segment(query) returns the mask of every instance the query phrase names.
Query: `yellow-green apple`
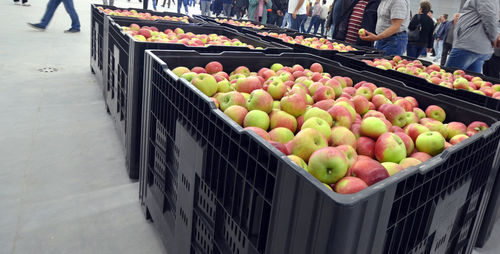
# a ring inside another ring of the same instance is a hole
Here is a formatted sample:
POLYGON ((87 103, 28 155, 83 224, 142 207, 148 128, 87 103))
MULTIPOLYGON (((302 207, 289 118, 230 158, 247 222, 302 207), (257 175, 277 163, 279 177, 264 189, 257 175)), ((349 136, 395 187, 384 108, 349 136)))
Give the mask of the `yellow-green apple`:
POLYGON ((347 108, 339 105, 334 105, 334 106, 328 109, 327 112, 332 116, 333 122, 333 126, 343 126, 347 128, 350 128, 354 120, 351 114, 347 108))
POLYGON ((467 129, 466 125, 460 122, 451 122, 446 125, 448 135, 447 138, 450 139, 457 135, 462 134, 466 134, 467 130, 467 129))
POLYGON ((190 82, 197 76, 197 73, 193 72, 188 72, 183 74, 179 77, 186 79, 189 83, 190 82))
POLYGON ((305 170, 308 171, 308 166, 306 162, 301 158, 295 155, 288 155, 287 157, 293 162, 305 170))
POLYGON ((343 77, 346 83, 346 87, 353 87, 353 80, 349 77, 343 77))
POLYGON ((203 73, 207 73, 207 72, 203 67, 195 66, 197 67, 193 67, 191 70, 191 72, 193 72, 197 74, 203 73))
POLYGON ((468 136, 463 134, 459 134, 454 136, 452 136, 454 137, 450 139, 449 142, 451 145, 455 145, 464 140, 470 137, 468 136))
POLYGON ((250 76, 250 70, 245 66, 241 66, 237 67, 233 72, 232 71, 230 75, 237 74, 241 74, 245 76, 246 77, 250 76))
POLYGON ((430 132, 430 130, 426 127, 420 124, 416 123, 411 123, 404 128, 406 134, 411 137, 414 142, 415 142, 419 135, 423 133, 430 132))
POLYGON ((296 134, 294 138, 286 144, 287 148, 291 155, 295 155, 301 158, 306 162, 308 162, 309 158, 313 152, 328 146, 328 143, 324 136, 314 129, 312 128, 307 128, 302 130, 296 134))
POLYGON ((317 89, 316 89, 314 94, 312 98, 316 102, 323 100, 331 99, 335 99, 335 93, 331 87, 327 86, 322 86, 317 89))
POLYGON ((280 109, 280 101, 273 101, 273 110, 276 109, 280 109))
POLYGON ((269 124, 270 122, 268 114, 266 112, 259 110, 250 110, 245 117, 244 122, 244 127, 258 127, 264 130, 266 130, 269 128, 269 124))
POLYGON ((224 110, 224 113, 228 116, 234 121, 240 125, 243 125, 243 122, 248 111, 245 107, 237 105, 233 105, 224 110))
POLYGON ((234 89, 231 85, 228 80, 224 79, 225 80, 220 81, 217 83, 218 87, 217 92, 219 93, 223 93, 227 92, 234 91, 234 89))
POLYGON ((430 154, 428 155, 434 156, 440 153, 444 150, 444 146, 445 140, 442 135, 438 132, 434 131, 429 131, 431 132, 426 132, 419 135, 415 143, 417 148, 420 152, 424 152, 430 154))
POLYGON ((327 184, 331 184, 335 183, 347 174, 348 166, 347 161, 343 153, 336 148, 332 147, 326 147, 318 150, 311 154, 308 163, 308 167, 309 173, 315 177, 322 182, 327 184))
POLYGON ((418 123, 419 121, 419 119, 416 113, 412 112, 406 112, 406 123, 407 125, 413 123, 418 123))
POLYGON ((181 66, 174 68, 172 71, 173 73, 179 77, 180 77, 185 73, 192 72, 186 67, 181 66))
POLYGON ((294 135, 292 131, 291 131, 287 128, 281 127, 280 127, 272 129, 269 133, 270 137, 270 140, 278 142, 285 144, 294 138, 294 135))
POLYGON ((408 168, 412 166, 416 166, 423 162, 415 158, 409 157, 410 158, 406 158, 400 161, 399 165, 404 169, 408 168))
POLYGON ((436 105, 431 105, 427 107, 425 111, 427 117, 430 118, 434 119, 443 123, 446 118, 446 114, 444 110, 440 107, 436 105))
POLYGON ((424 152, 416 152, 414 153, 409 157, 414 158, 422 162, 424 162, 432 158, 433 157, 428 154, 424 152))
POLYGON ((404 127, 406 124, 406 111, 401 107, 397 105, 391 104, 385 104, 383 109, 381 109, 381 111, 385 116, 388 121, 393 125, 400 127, 404 127))
POLYGON ((313 107, 316 107, 322 109, 326 111, 332 107, 334 106, 334 100, 329 99, 331 100, 326 100, 320 101, 314 104, 313 103, 313 107))
POLYGON ((336 183, 334 188, 335 192, 339 193, 340 194, 353 194, 367 188, 368 186, 364 181, 357 177, 350 176, 346 176, 341 179, 336 183))
POLYGON ((278 74, 277 74, 280 79, 284 82, 289 81, 293 82, 294 80, 293 75, 291 73, 284 71, 282 72, 278 74))
POLYGON ((307 120, 304 120, 304 122, 301 127, 301 131, 308 128, 312 128, 316 130, 320 133, 328 140, 329 140, 331 136, 331 132, 330 125, 324 120, 318 117, 312 117, 307 120))
POLYGON ((453 84, 453 85, 455 89, 460 89, 469 90, 469 82, 464 78, 460 77, 456 79, 455 80, 453 84))
POLYGON ((407 152, 407 156, 408 156, 413 153, 414 149, 415 146, 413 141, 410 136, 403 132, 394 132, 395 135, 399 136, 405 145, 406 150, 407 152))
POLYGON ((470 123, 467 128, 467 132, 478 133, 483 131, 487 129, 488 129, 488 125, 486 123, 479 121, 475 121, 471 123, 470 123))
POLYGON ((339 145, 341 146, 337 146, 336 148, 343 153, 346 158, 348 164, 348 168, 350 168, 354 163, 357 159, 358 156, 355 150, 352 146, 348 145, 339 145))
POLYGON ((413 108, 413 112, 416 114, 419 119, 419 120, 426 117, 426 115, 424 111, 422 109, 418 108, 413 108))
POLYGON ((405 144, 399 136, 393 133, 388 132, 381 135, 377 140, 375 146, 375 156, 379 162, 390 162, 399 163, 402 159, 406 158, 407 153, 406 149, 405 144))
POLYGON ((252 126, 250 127, 246 127, 243 129, 247 130, 255 132, 255 133, 261 137, 266 140, 270 140, 269 134, 264 130, 258 127, 254 127, 252 126))
POLYGON ((347 86, 346 80, 342 77, 340 76, 333 76, 335 77, 331 78, 336 80, 341 84, 342 88, 346 88, 347 86))
POLYGON ((271 95, 267 92, 261 89, 257 89, 257 90, 252 91, 250 97, 246 103, 246 106, 249 111, 254 110, 260 110, 269 113, 272 111, 273 103, 273 99, 271 95))
POLYGON ((358 30, 358 35, 362 37, 367 35, 366 30, 363 28, 362 28, 358 30))
POLYGON ((331 115, 326 111, 322 109, 316 107, 312 107, 308 109, 307 110, 304 115, 304 121, 307 121, 309 118, 314 117, 318 117, 326 121, 329 125, 330 126, 332 126, 333 122, 331 115))
POLYGON ((379 94, 377 94, 372 97, 371 101, 378 110, 383 104, 391 104, 392 102, 383 95, 379 94))
POLYGON ((374 117, 382 119, 386 119, 384 114, 381 112, 374 110, 370 110, 364 114, 363 119, 370 117, 374 117))
POLYGON ((374 96, 378 94, 382 95, 391 101, 392 101, 393 97, 392 91, 390 89, 383 87, 379 87, 375 89, 373 93, 374 96))
POLYGON ((360 95, 357 95, 351 98, 354 104, 354 107, 357 113, 361 115, 365 114, 369 109, 369 102, 365 97, 360 95))
POLYGON ((193 79, 191 83, 199 90, 205 94, 205 95, 210 96, 214 95, 217 91, 218 87, 217 82, 213 76, 209 74, 204 73, 200 73, 202 74, 199 74, 193 79))
POLYGON ((271 71, 272 70, 276 72, 284 67, 282 64, 278 63, 273 63, 275 64, 271 65, 270 69, 271 67, 271 71))
POLYGON ((270 117, 270 129, 274 129, 279 127, 283 127, 289 129, 293 134, 297 129, 297 121, 295 117, 282 110, 275 110, 271 112, 270 117))
POLYGON ((305 113, 306 109, 307 109, 306 98, 304 98, 301 94, 295 93, 288 96, 283 97, 280 101, 280 109, 290 114, 295 117, 297 117, 305 113))
POLYGON ((418 106, 418 102, 414 97, 410 96, 407 96, 403 98, 407 100, 411 103, 412 107, 413 108, 417 108, 418 106))
POLYGON ((292 66, 292 73, 298 71, 304 71, 304 69, 300 64, 296 64, 292 66))
POLYGON ((385 162, 381 163, 387 171, 389 175, 390 176, 391 176, 403 170, 403 169, 399 164, 392 162, 385 162))
POLYGON ((329 142, 331 146, 348 145, 354 148, 356 148, 357 144, 357 141, 355 136, 350 130, 345 127, 341 126, 338 126, 331 129, 331 138, 328 140, 331 142, 329 142))
POLYGON ((359 95, 364 97, 368 100, 371 100, 373 96, 373 94, 370 88, 366 87, 359 87, 356 91, 356 95, 359 95))
POLYGON ((447 127, 441 122, 431 118, 423 118, 418 122, 428 128, 431 131, 439 131, 446 140, 448 134, 447 131, 447 127))
POLYGON ((224 111, 228 108, 233 105, 246 106, 246 101, 244 96, 240 93, 235 91, 231 91, 231 92, 224 93, 220 93, 216 94, 215 98, 219 101, 221 110, 224 111))
POLYGON ((357 114, 355 109, 354 108, 354 104, 351 100, 344 98, 340 98, 335 101, 334 106, 340 106, 344 107, 348 110, 351 115, 351 119, 356 119, 356 114, 357 114))
POLYGON ((357 143, 356 152, 357 150, 358 155, 363 155, 372 158, 374 158, 375 150, 375 143, 376 143, 373 139, 366 137, 361 136, 361 137, 358 138, 357 143))
POLYGON ((335 98, 337 98, 341 96, 343 90, 342 86, 338 80, 332 78, 325 82, 324 86, 328 86, 332 88, 335 94, 335 98))
POLYGON ((289 152, 288 151, 286 147, 283 143, 270 140, 268 142, 277 149, 281 152, 286 155, 288 155, 289 152))
POLYGON ((371 159, 361 159, 357 158, 359 159, 352 165, 351 169, 354 174, 370 186, 384 179, 389 177, 389 173, 382 164, 375 160, 371 159))
POLYGON ((312 95, 314 96, 314 94, 318 88, 323 87, 321 86, 325 86, 323 84, 319 82, 316 82, 314 83, 309 86, 309 90, 312 95))
POLYGON ((388 132, 388 128, 386 124, 385 124, 383 120, 375 117, 368 117, 364 119, 363 119, 361 123, 361 135, 376 139, 383 134, 387 132, 388 132))
POLYGON ((262 88, 262 84, 258 77, 252 76, 248 76, 250 77, 242 78, 238 78, 235 84, 235 89, 239 92, 250 93, 255 90, 260 89, 262 88))
POLYGON ((314 103, 314 101, 312 97, 308 94, 306 96, 306 103, 308 106, 312 106, 314 103))

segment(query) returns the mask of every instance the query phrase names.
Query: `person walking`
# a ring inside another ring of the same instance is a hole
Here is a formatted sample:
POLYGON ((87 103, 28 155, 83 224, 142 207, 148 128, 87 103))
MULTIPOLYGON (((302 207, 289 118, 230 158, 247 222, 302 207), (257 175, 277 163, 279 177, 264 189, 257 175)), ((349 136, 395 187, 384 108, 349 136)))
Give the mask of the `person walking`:
POLYGON ((348 43, 363 46, 367 46, 372 47, 374 43, 361 40, 358 31, 362 28, 370 32, 375 32, 377 20, 377 10, 381 0, 343 0, 340 9, 345 11, 341 13, 337 24, 334 24, 335 30, 333 31, 332 38, 339 40, 344 40, 348 43))
POLYGON ((203 16, 210 16, 210 7, 211 1, 209 0, 200 0, 201 14, 203 16))
POLYGON ((313 7, 312 16, 309 26, 307 30, 307 33, 310 33, 311 30, 314 25, 314 34, 316 34, 319 27, 319 22, 321 10, 321 7, 320 0, 315 0, 315 3, 313 7))
POLYGON ((467 70, 479 73, 482 72, 484 62, 491 58, 494 48, 500 48, 500 30, 498 26, 498 22, 499 0, 468 0, 464 5, 457 22, 454 33, 453 49, 451 51, 445 67, 452 67, 464 70, 467 70))
POLYGON ((427 1, 422 1, 424 2, 420 2, 420 6, 419 13, 414 16, 411 21, 408 28, 411 32, 412 31, 418 30, 418 38, 409 38, 407 48, 407 56, 417 58, 423 54, 427 47, 427 52, 432 51, 433 37, 434 21, 427 15, 431 8, 431 3, 427 1))
POLYGON ((385 51, 385 55, 403 55, 408 43, 408 37, 407 28, 410 20, 409 0, 381 0, 380 4, 377 11, 378 17, 375 31, 377 34, 367 31, 364 35, 360 35, 360 39, 367 41, 376 41, 375 47, 380 50, 385 51))
POLYGON ((443 39, 443 45, 441 59, 440 66, 445 66, 447 59, 448 55, 451 51, 454 37, 454 31, 458 18, 460 14, 456 13, 454 17, 453 21, 449 22, 447 26, 445 35, 443 39))
POLYGON ((110 1, 106 0, 103 0, 103 5, 115 6, 114 5, 114 0, 108 0, 110 1))
POLYGON ((22 5, 19 0, 14 0, 14 4, 17 5, 21 5, 27 7, 31 6, 28 2, 28 0, 22 0, 22 5))
POLYGON ((307 12, 305 0, 289 0, 288 7, 288 13, 290 13, 291 17, 291 29, 299 31, 299 28, 303 22, 307 19, 307 12))
POLYGON ((49 0, 46 9, 44 16, 42 18, 40 23, 28 23, 29 26, 38 30, 45 30, 51 20, 53 16, 55 11, 61 2, 62 2, 64 6, 72 21, 70 29, 63 31, 66 33, 76 33, 80 32, 80 24, 78 16, 74 7, 73 0, 49 0))
POLYGON ((434 31, 433 36, 434 40, 433 44, 433 48, 434 54, 431 56, 437 56, 438 52, 440 53, 441 51, 439 47, 438 42, 435 40, 437 32, 440 28, 441 26, 442 17, 440 16, 435 23, 434 31))
POLYGON ((327 5, 327 1, 325 0, 323 0, 323 2, 321 8, 319 24, 321 28, 321 35, 324 36, 325 36, 325 25, 327 17, 328 17, 330 6, 327 5))
POLYGON ((233 0, 223 0, 223 12, 224 14, 227 18, 231 18, 231 11, 233 0))
POLYGON ((435 44, 437 47, 436 55, 434 61, 435 62, 440 62, 441 54, 442 56, 443 45, 444 43, 443 38, 445 34, 445 29, 449 24, 448 20, 447 22, 448 16, 448 14, 444 14, 440 17, 441 21, 440 25, 435 35, 435 44))

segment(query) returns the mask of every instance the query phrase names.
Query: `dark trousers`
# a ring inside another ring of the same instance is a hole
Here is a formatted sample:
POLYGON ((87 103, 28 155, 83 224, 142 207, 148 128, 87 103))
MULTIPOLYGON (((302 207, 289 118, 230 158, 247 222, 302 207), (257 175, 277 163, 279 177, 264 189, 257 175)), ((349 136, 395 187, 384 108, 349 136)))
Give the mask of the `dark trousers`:
MULTIPOLYGON (((23 4, 28 2, 28 0, 22 0, 22 2, 23 4)), ((14 2, 19 2, 19 0, 14 0, 14 2)))
POLYGON ((283 21, 283 16, 279 16, 277 13, 273 12, 268 12, 268 15, 267 24, 279 26, 281 26, 281 25, 283 21))
POLYGON ((445 66, 448 56, 452 48, 452 44, 447 43, 443 43, 443 46, 441 60, 440 64, 441 66, 445 66))
POLYGON ((408 43, 407 46, 407 56, 414 58, 419 58, 417 57, 421 56, 422 52, 425 52, 425 46, 421 46, 419 45, 408 43))
POLYGON ((500 78, 500 56, 493 55, 490 59, 491 60, 486 61, 483 66, 483 73, 484 75, 498 79, 500 78))

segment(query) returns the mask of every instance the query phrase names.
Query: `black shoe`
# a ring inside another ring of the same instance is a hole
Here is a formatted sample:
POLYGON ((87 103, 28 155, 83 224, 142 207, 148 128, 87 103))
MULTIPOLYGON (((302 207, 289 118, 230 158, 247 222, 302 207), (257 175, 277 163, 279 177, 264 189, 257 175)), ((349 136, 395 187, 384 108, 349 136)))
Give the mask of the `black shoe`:
POLYGON ((79 33, 80 31, 81 30, 77 29, 70 28, 69 30, 65 30, 64 33, 79 33))
POLYGON ((29 23, 28 24, 28 25, 35 29, 40 31, 44 31, 45 29, 41 24, 29 23))

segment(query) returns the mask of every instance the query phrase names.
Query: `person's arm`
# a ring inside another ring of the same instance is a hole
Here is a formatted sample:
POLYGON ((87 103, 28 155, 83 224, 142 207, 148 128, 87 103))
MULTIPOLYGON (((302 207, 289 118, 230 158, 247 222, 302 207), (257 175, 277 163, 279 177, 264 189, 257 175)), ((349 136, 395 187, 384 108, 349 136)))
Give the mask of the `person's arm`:
POLYGON ((481 1, 477 1, 477 10, 480 15, 479 16, 483 24, 483 29, 484 27, 485 32, 492 43, 496 47, 500 32, 498 28, 498 0, 483 0, 481 1))
POLYGON ((376 41, 384 39, 389 37, 397 33, 398 33, 399 30, 403 22, 403 19, 391 19, 391 26, 385 30, 381 33, 377 35, 373 33, 367 31, 364 36, 360 36, 361 39, 367 41, 376 41))
POLYGON ((293 19, 296 19, 296 15, 298 11, 304 2, 306 0, 299 0, 299 1, 292 14, 293 19))
POLYGON ((409 24, 408 28, 409 30, 413 30, 417 28, 418 22, 418 15, 420 14, 416 14, 412 19, 409 24))

